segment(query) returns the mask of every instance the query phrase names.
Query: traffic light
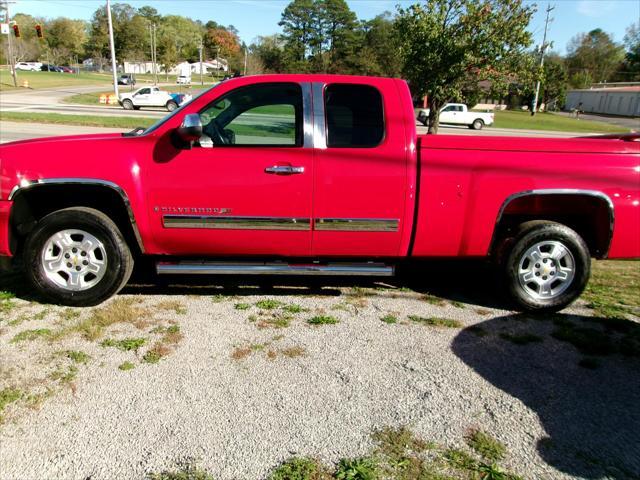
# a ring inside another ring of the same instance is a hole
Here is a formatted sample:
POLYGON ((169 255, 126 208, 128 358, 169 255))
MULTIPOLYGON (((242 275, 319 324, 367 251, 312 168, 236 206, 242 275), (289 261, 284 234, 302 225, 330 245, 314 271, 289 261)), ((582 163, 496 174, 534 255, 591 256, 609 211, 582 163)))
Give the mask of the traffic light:
POLYGON ((35 26, 36 34, 38 39, 43 39, 43 32, 42 27, 40 24, 36 24, 35 26))
POLYGON ((18 25, 17 24, 13 24, 12 26, 14 33, 14 34, 16 38, 20 38, 20 30, 18 25))

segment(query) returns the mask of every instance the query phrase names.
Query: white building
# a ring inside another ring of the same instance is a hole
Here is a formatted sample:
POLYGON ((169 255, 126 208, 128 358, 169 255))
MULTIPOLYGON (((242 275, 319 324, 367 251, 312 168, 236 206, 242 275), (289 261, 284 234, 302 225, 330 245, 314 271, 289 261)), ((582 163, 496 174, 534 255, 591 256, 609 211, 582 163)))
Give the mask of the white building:
POLYGON ((640 85, 635 86, 622 86, 606 88, 597 88, 568 91, 566 100, 565 109, 570 111, 576 109, 586 113, 591 113, 624 116, 627 117, 640 117, 640 85))

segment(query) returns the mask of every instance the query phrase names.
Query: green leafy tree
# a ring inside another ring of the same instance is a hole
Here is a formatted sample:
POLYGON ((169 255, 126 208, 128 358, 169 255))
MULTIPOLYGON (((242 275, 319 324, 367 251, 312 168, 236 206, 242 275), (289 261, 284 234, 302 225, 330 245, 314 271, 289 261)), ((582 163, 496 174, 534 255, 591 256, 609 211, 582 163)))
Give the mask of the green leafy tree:
POLYGON ((580 88, 588 87, 591 82, 597 83, 610 81, 615 73, 619 68, 624 59, 624 47, 614 42, 610 35, 600 29, 596 29, 586 33, 575 35, 567 47, 567 63, 570 73, 570 82, 572 86, 580 88))
POLYGON ((439 111, 445 103, 462 97, 463 91, 478 88, 478 83, 483 80, 491 81, 493 91, 506 90, 520 72, 529 66, 525 49, 531 45, 531 33, 526 29, 534 10, 532 6, 524 5, 522 0, 426 0, 424 4, 414 5, 406 9, 400 8, 396 26, 401 43, 401 53, 404 64, 403 73, 410 83, 414 95, 421 97, 427 94, 430 111, 429 120, 429 133, 437 133, 439 121, 439 111))
POLYGON ((289 70, 307 71, 307 59, 314 47, 318 42, 317 8, 315 0, 293 0, 284 10, 279 24, 283 29, 283 37, 285 41, 285 54, 289 70))
POLYGON ((366 75, 393 77, 400 76, 402 69, 399 41, 395 31, 395 21, 390 12, 385 12, 368 21, 363 22, 361 26, 361 34, 358 40, 359 44, 357 51, 353 54, 354 62, 357 66, 357 72, 366 75))
POLYGON ((81 20, 73 20, 63 17, 59 17, 49 22, 44 26, 45 30, 45 41, 51 52, 51 59, 57 63, 64 63, 69 62, 77 57, 80 58, 84 55, 84 48, 87 38, 87 23, 81 20))
MULTIPOLYGON (((19 26, 21 34, 21 38, 13 42, 13 53, 16 61, 27 61, 36 60, 40 57, 44 50, 44 45, 37 40, 35 33, 35 25, 39 23, 44 24, 44 20, 35 18, 27 14, 17 13, 12 18, 19 26)), ((8 56, 8 48, 7 35, 0 35, 0 42, 2 54, 2 62, 6 64, 8 56)))
POLYGON ((265 36, 257 37, 249 48, 251 54, 259 58, 265 73, 281 73, 286 71, 286 65, 284 47, 284 41, 280 35, 265 36))
POLYGON ((625 59, 622 67, 622 71, 618 78, 622 81, 640 81, 640 22, 636 22, 628 27, 624 38, 624 42, 626 49, 625 59))

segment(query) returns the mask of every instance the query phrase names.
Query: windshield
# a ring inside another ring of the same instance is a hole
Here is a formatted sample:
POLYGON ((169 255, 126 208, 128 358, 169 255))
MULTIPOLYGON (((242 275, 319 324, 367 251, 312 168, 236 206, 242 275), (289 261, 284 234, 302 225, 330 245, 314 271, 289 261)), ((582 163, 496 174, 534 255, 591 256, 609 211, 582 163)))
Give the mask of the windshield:
POLYGON ((170 119, 175 116, 181 113, 183 109, 189 105, 201 96, 211 91, 217 87, 221 83, 218 83, 207 89, 204 90, 187 102, 183 104, 177 109, 170 114, 164 117, 156 122, 141 133, 140 135, 148 134, 154 131, 163 124, 170 119))

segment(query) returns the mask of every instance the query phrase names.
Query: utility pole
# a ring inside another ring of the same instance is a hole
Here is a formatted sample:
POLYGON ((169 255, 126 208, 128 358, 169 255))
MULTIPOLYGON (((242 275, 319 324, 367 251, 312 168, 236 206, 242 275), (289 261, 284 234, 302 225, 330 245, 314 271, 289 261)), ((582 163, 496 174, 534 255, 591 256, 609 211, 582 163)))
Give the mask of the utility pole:
POLYGON ((246 76, 247 72, 247 48, 245 45, 244 50, 244 70, 243 75, 246 76))
POLYGON ((550 22, 550 12, 555 8, 548 4, 546 11, 546 16, 543 40, 541 47, 540 67, 538 72, 536 85, 535 94, 531 110, 531 115, 535 116, 537 109, 537 105, 538 101, 541 82, 539 77, 543 74, 544 60, 545 50, 547 46, 546 42, 548 30, 548 26, 550 22))
POLYGON ((153 63, 154 81, 154 85, 158 85, 158 77, 157 54, 157 27, 155 23, 153 25, 153 63))
POLYGON ((116 61, 114 40, 112 18, 110 6, 110 0, 107 0, 106 3, 107 14, 109 35, 112 70, 114 92, 117 98, 119 95, 117 79, 117 65, 116 61))
POLYGON ((150 42, 151 55, 152 69, 152 73, 154 80, 154 85, 157 85, 158 82, 157 77, 156 49, 156 23, 151 23, 153 24, 149 24, 150 42))
POLYGON ((199 52, 200 73, 200 81, 202 87, 204 85, 203 78, 203 42, 201 37, 199 48, 198 46, 199 52))
MULTIPOLYGON (((8 63, 10 63, 9 67, 12 74, 14 85, 16 88, 18 85, 17 74, 15 66, 15 59, 13 55, 12 36, 11 29, 10 27, 7 33, 8 51, 8 63)), ((11 24, 10 20, 9 5, 15 3, 14 1, 9 1, 5 0, 0 3, 0 10, 5 10, 5 21, 9 28, 11 24)))

